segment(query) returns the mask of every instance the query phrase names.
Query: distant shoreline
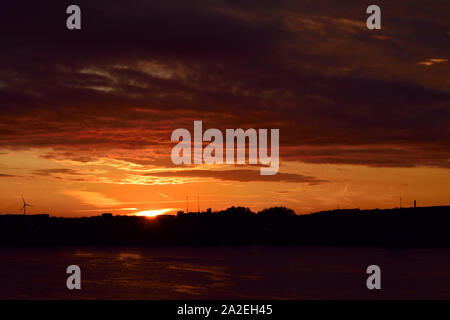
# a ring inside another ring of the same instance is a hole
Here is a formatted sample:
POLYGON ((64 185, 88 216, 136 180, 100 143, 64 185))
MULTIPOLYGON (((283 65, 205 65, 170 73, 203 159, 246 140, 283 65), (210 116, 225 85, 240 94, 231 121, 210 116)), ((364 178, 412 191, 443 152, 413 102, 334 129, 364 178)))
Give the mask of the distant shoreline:
POLYGON ((280 246, 298 245, 315 246, 360 247, 413 248, 450 248, 450 206, 361 210, 357 209, 345 209, 319 212, 305 215, 295 215, 292 210, 280 207, 266 209, 256 214, 244 207, 234 207, 218 212, 180 213, 176 216, 170 215, 163 215, 152 218, 106 214, 100 216, 76 218, 53 217, 48 215, 0 215, 0 247, 41 247, 64 246, 197 246, 240 246, 257 245, 280 246))

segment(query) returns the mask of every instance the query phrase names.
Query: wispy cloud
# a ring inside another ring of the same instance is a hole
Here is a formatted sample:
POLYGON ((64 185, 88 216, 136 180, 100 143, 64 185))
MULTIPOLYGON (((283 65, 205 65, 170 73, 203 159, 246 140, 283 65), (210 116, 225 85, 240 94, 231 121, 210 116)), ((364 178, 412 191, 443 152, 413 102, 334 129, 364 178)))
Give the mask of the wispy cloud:
POLYGON ((432 59, 428 59, 425 61, 419 62, 418 64, 420 65, 431 66, 435 64, 446 62, 448 61, 448 59, 444 59, 430 58, 432 59))
POLYGON ((93 192, 76 190, 66 190, 61 193, 70 196, 77 199, 85 204, 91 205, 95 207, 102 208, 112 207, 124 205, 124 203, 112 197, 109 197, 97 192, 93 192))
POLYGON ((166 198, 169 198, 169 196, 162 193, 158 192, 159 195, 166 198))

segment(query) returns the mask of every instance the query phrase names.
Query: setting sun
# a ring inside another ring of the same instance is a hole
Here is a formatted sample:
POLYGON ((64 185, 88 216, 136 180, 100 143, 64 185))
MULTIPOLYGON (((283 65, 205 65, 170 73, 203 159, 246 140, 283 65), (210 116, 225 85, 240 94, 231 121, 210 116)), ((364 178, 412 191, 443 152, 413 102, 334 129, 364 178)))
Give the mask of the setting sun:
POLYGON ((167 209, 152 210, 148 210, 137 212, 131 215, 136 216, 153 217, 164 214, 168 212, 176 210, 177 209, 169 208, 165 208, 167 209))

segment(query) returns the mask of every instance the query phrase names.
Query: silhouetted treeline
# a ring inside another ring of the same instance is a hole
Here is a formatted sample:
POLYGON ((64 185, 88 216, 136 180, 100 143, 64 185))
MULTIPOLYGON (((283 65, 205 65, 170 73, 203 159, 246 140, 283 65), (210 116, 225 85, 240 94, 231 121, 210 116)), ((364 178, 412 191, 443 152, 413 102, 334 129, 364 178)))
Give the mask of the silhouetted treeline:
POLYGON ((200 213, 180 213, 176 216, 161 216, 149 219, 145 217, 105 215, 85 218, 59 218, 46 215, 0 215, 0 246, 89 245, 249 245, 253 244, 274 245, 298 244, 303 245, 414 247, 443 247, 450 248, 450 206, 378 210, 361 210, 357 209, 325 211, 306 215, 295 215, 293 210, 282 207, 274 207, 255 213, 248 208, 240 207, 233 207, 217 212, 208 211, 200 213))

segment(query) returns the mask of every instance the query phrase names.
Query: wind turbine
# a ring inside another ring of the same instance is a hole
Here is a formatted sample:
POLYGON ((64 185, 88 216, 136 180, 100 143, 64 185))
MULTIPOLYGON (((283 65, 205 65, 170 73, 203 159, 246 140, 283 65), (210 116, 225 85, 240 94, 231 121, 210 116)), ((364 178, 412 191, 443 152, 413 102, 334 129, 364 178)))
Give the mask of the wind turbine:
POLYGON ((27 205, 29 207, 33 206, 31 205, 26 203, 23 197, 22 196, 23 203, 23 207, 20 209, 23 210, 24 214, 25 216, 26 214, 26 209, 27 205))

